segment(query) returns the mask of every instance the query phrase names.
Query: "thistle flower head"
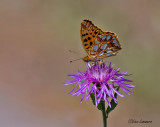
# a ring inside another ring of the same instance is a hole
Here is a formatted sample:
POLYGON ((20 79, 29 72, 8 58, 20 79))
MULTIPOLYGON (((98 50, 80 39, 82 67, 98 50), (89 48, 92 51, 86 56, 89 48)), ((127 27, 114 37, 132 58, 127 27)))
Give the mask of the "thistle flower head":
POLYGON ((111 106, 111 105, 108 99, 109 97, 114 100, 115 103, 117 103, 117 99, 114 97, 114 93, 117 93, 119 96, 124 97, 121 93, 116 90, 116 87, 119 87, 125 92, 129 95, 132 92, 128 90, 128 88, 132 88, 135 86, 127 83, 127 82, 131 82, 133 81, 123 78, 130 75, 127 75, 127 72, 120 72, 120 67, 116 68, 118 69, 113 69, 113 66, 111 66, 111 62, 108 66, 107 63, 101 63, 103 64, 96 63, 93 65, 92 66, 89 62, 87 65, 87 68, 85 72, 82 72, 78 71, 77 74, 71 74, 67 76, 69 76, 75 78, 63 84, 66 85, 76 83, 76 84, 69 94, 77 96, 82 95, 81 102, 84 100, 89 100, 89 95, 90 97, 91 93, 94 93, 95 98, 95 102, 96 106, 100 103, 101 100, 106 101, 108 104, 110 108, 111 106), (78 90, 74 92, 73 92, 77 86, 78 88, 78 90))

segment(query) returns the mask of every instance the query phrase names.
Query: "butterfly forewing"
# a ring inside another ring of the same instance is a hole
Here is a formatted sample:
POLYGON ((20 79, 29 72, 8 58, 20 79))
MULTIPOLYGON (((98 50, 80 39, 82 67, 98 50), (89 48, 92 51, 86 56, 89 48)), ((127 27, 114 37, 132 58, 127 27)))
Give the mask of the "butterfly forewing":
POLYGON ((87 20, 84 20, 81 24, 81 32, 80 30, 81 36, 82 44, 84 48, 88 55, 90 54, 90 50, 93 46, 94 44, 95 46, 95 40, 97 37, 97 35, 102 33, 102 31, 94 25, 91 21, 87 20))
POLYGON ((116 55, 117 51, 121 49, 121 46, 116 35, 114 33, 110 32, 104 32, 96 26, 90 21, 88 20, 84 20, 81 24, 81 34, 82 44, 84 48, 87 53, 88 57, 88 61, 90 61, 94 60, 94 61, 102 59, 106 57, 108 57, 116 55))

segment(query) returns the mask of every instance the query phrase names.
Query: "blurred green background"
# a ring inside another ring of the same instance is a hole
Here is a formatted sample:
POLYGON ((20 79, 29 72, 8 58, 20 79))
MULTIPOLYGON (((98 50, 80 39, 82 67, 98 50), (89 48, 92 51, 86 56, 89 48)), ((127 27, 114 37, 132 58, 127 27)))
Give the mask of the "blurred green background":
POLYGON ((96 109, 92 104, 91 100, 80 104, 80 97, 73 97, 66 94, 73 88, 73 85, 67 87, 61 84, 70 78, 66 76, 78 70, 84 71, 86 67, 82 60, 71 63, 68 61, 83 57, 86 55, 81 43, 80 34, 80 24, 84 18, 89 19, 102 30, 116 32, 121 43, 123 49, 119 52, 117 56, 106 59, 106 61, 111 61, 116 67, 120 66, 122 71, 127 71, 134 74, 130 78, 136 87, 132 90, 133 94, 129 96, 122 91, 121 92, 126 95, 125 98, 118 97, 119 105, 110 115, 108 121, 108 127, 124 126, 127 127, 155 127, 159 125, 160 112, 159 108, 160 104, 159 98, 160 94, 160 85, 159 81, 160 77, 160 68, 159 70, 160 61, 160 1, 156 0, 78 0, 4 0, 0 0, 0 126, 3 127, 102 127, 102 121, 101 112, 96 109), (145 120, 150 120, 153 124, 129 124, 128 119, 145 120), (69 53, 69 49, 78 53, 69 53))

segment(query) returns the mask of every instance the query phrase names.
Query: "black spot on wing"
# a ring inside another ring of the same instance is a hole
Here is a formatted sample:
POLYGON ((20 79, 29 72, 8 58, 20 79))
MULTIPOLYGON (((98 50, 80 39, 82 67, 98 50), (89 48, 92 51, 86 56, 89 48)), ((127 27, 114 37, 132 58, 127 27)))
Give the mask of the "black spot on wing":
POLYGON ((87 39, 85 37, 84 42, 87 42, 87 39))

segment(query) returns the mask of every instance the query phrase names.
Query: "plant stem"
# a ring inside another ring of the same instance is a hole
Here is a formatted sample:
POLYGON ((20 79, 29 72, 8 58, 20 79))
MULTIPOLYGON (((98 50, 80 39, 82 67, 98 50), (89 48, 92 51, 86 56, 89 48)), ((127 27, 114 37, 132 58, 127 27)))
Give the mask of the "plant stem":
POLYGON ((103 122, 103 127, 107 127, 107 119, 105 111, 105 101, 102 101, 101 104, 102 108, 102 112, 103 122))

